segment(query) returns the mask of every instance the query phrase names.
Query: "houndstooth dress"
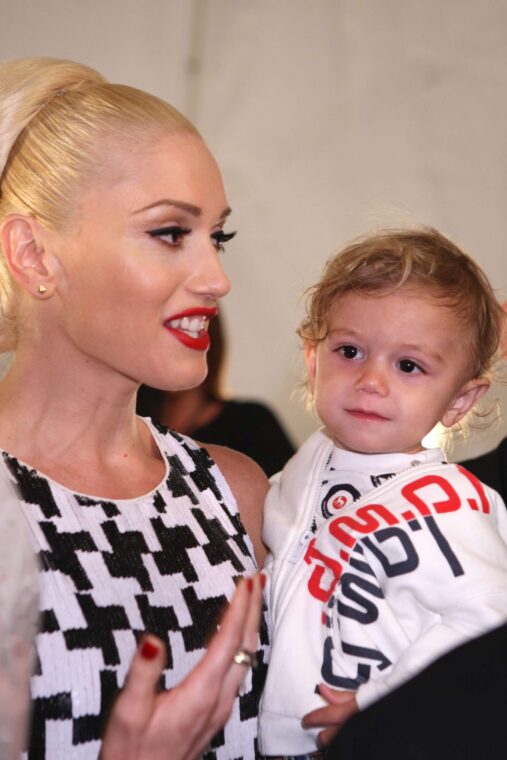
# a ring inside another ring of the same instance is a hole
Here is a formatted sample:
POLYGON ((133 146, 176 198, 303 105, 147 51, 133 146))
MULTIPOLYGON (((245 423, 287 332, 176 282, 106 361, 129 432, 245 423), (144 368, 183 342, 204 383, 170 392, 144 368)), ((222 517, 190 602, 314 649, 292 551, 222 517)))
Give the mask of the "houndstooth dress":
MULTIPOLYGON (((106 500, 74 493, 5 453, 4 460, 20 490, 23 509, 40 562, 41 628, 36 640, 37 662, 32 682, 33 711, 31 736, 26 757, 30 760, 89 760, 98 756, 105 715, 117 690, 121 688, 139 636, 146 631, 158 635, 167 645, 168 661, 163 680, 167 689, 179 682, 203 655, 204 649, 238 577, 256 572, 252 546, 240 521, 235 500, 218 468, 205 451, 190 440, 146 420, 167 464, 165 477, 156 489, 138 499, 106 500)), ((251 759, 255 757, 258 702, 266 671, 267 633, 262 625, 258 669, 249 674, 226 726, 213 740, 204 757, 208 760, 251 759)))

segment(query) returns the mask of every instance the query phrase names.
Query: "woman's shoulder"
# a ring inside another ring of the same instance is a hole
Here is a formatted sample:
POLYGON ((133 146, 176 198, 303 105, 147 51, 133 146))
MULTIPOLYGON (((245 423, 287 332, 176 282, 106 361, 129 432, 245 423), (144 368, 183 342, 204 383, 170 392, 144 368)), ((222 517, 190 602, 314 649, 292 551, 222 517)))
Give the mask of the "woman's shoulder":
POLYGON ((231 487, 233 483, 240 488, 244 485, 252 488, 257 487, 267 489, 269 485, 267 478, 260 466, 250 457, 238 451, 222 445, 200 442, 188 436, 171 429, 159 422, 149 418, 144 418, 155 433, 159 444, 165 449, 172 450, 180 448, 193 451, 204 451, 215 462, 231 487))
POLYGON ((158 444, 166 456, 177 456, 185 468, 191 467, 203 471, 203 467, 208 472, 206 476, 216 478, 225 497, 228 489, 236 503, 244 526, 253 544, 257 562, 263 562, 266 553, 261 540, 263 504, 269 485, 269 481, 261 468, 249 457, 239 452, 224 446, 201 443, 185 435, 179 433, 154 420, 144 418, 156 436, 158 444), (218 473, 209 472, 214 463, 218 467, 218 473), (224 493, 224 482, 226 489, 224 493))
POLYGON ((194 459, 197 456, 199 451, 204 449, 204 446, 192 438, 184 434, 178 432, 155 419, 150 417, 140 417, 149 428, 160 450, 167 455, 175 455, 189 456, 194 459))
POLYGON ((212 459, 214 460, 228 481, 229 485, 234 483, 241 487, 243 485, 250 487, 260 487, 266 490, 270 486, 267 477, 259 465, 250 457, 238 451, 232 449, 228 447, 216 444, 193 442, 198 446, 207 450, 212 459))
POLYGON ((207 451, 222 473, 237 503, 242 521, 253 543, 257 560, 259 565, 264 561, 266 551, 262 541, 262 518, 264 501, 269 487, 269 482, 266 475, 257 463, 249 457, 239 452, 226 447, 213 444, 199 444, 207 451))

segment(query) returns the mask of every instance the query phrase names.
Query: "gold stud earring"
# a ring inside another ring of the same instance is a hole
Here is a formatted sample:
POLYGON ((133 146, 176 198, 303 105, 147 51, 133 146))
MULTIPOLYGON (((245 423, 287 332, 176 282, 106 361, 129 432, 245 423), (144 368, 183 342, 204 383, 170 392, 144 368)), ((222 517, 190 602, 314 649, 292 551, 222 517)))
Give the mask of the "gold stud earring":
POLYGON ((44 294, 47 292, 47 288, 42 284, 41 283, 38 287, 38 290, 39 294, 44 294))

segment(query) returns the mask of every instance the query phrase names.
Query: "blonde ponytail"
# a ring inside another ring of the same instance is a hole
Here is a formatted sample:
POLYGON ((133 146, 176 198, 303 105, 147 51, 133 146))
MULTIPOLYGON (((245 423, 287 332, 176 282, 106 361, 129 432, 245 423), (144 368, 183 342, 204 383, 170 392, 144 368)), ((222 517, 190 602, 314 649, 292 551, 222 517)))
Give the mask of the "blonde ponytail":
POLYGON ((23 130, 53 98, 88 81, 102 83, 106 81, 99 73, 88 67, 69 61, 41 57, 18 59, 0 64, 0 177, 2 176, 13 146, 23 130))

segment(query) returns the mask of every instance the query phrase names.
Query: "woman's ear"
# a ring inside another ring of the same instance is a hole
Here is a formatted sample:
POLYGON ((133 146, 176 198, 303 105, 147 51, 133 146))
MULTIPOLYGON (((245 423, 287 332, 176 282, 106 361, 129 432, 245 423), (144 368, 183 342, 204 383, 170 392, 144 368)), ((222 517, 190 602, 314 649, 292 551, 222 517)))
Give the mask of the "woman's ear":
POLYGON ((1 228, 1 242, 5 259, 12 276, 22 288, 38 298, 51 296, 54 291, 54 280, 44 243, 44 235, 45 231, 37 221, 31 217, 20 214, 12 214, 6 218, 1 228))
POLYGON ((461 420, 467 413, 480 399, 488 390, 490 386, 490 381, 486 378, 475 378, 465 383, 460 389, 441 419, 441 423, 446 427, 451 427, 461 420))

